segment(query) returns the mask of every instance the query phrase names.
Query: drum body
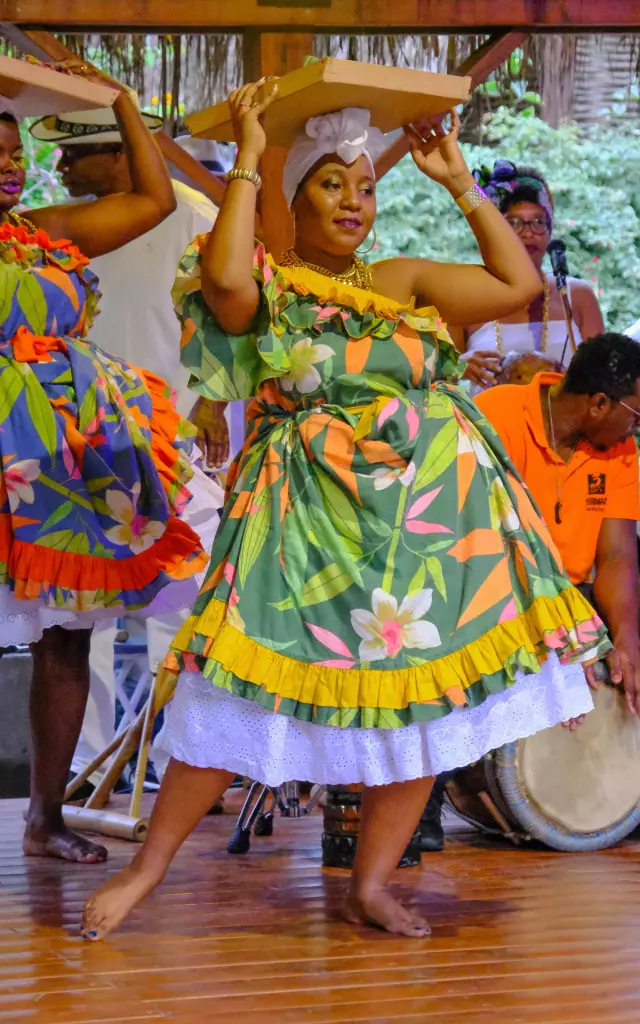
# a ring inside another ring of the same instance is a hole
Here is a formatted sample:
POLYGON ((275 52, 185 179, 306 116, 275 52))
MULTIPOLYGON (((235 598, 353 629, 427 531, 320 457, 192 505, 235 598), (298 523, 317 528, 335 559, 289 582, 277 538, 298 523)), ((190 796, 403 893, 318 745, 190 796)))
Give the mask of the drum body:
MULTIPOLYGON (((361 792, 359 784, 352 786, 328 786, 326 804, 323 810, 322 867, 337 867, 351 869, 354 861, 360 827, 361 792)), ((421 861, 420 836, 417 830, 397 867, 411 867, 419 865, 421 861)))
POLYGON ((460 815, 485 831, 505 833, 516 842, 532 837, 557 850, 572 852, 604 849, 624 838, 640 823, 640 720, 629 714, 621 691, 605 684, 594 695, 595 709, 574 733, 559 725, 498 749, 479 762, 457 772, 446 788, 449 801, 460 815))

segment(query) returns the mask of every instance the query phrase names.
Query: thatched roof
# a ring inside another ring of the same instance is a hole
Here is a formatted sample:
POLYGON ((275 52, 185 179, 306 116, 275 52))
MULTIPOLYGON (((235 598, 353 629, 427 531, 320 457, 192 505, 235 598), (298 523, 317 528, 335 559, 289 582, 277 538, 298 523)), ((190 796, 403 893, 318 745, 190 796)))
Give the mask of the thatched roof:
MULTIPOLYGON (((526 91, 542 94, 542 114, 552 125, 568 118, 586 122, 595 121, 608 106, 637 79, 640 36, 562 35, 531 35, 524 48, 495 72, 491 89, 476 91, 465 115, 466 132, 471 134, 486 112, 505 102, 513 106, 526 91)), ((71 34, 58 37, 73 51, 93 61, 138 91, 144 108, 160 114, 173 134, 180 128, 183 114, 221 100, 243 80, 243 49, 241 34, 141 34, 71 34)), ((441 71, 453 71, 469 53, 487 39, 486 35, 437 35, 339 36, 315 35, 314 44, 315 56, 329 55, 441 71)), ((629 106, 629 115, 638 113, 633 100, 629 106)), ((11 52, 7 43, 3 52, 11 52)))

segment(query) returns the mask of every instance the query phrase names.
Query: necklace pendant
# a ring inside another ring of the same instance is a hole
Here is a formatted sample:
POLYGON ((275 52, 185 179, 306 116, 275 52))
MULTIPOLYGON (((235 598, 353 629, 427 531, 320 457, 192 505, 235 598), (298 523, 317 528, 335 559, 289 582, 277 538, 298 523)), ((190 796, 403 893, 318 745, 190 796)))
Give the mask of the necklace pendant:
POLYGON ((557 501, 555 505, 554 512, 555 523, 558 525, 562 523, 561 514, 562 505, 561 501, 557 501))

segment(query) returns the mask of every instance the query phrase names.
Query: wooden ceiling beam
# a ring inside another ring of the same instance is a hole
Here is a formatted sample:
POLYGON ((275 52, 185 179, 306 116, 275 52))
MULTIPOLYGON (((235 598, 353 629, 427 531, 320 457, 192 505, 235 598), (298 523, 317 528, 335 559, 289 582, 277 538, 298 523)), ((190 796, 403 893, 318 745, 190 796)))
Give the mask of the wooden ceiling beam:
POLYGON ((0 0, 0 20, 33 27, 44 26, 70 30, 109 28, 135 30, 232 31, 254 28, 273 31, 358 32, 470 32, 474 33, 512 29, 561 32, 590 31, 632 31, 640 29, 640 3, 636 0, 501 0, 500 4, 494 0, 0 0))
MULTIPOLYGON (((470 54, 453 73, 471 77, 471 91, 486 80, 511 54, 518 47, 522 45, 529 35, 525 32, 510 32, 496 35, 470 54)), ((409 144, 406 136, 402 136, 379 157, 375 165, 376 177, 378 181, 400 161, 409 151, 409 144)))
MULTIPOLYGON (((313 37, 311 33, 284 34, 251 30, 244 34, 243 43, 244 81, 255 81, 263 76, 280 76, 301 67, 305 58, 313 54, 313 37)), ((282 191, 282 177, 287 151, 279 147, 267 146, 260 165, 260 171, 263 181, 263 189, 260 195, 260 207, 263 234, 268 250, 279 259, 283 252, 294 240, 294 229, 293 220, 282 191)))

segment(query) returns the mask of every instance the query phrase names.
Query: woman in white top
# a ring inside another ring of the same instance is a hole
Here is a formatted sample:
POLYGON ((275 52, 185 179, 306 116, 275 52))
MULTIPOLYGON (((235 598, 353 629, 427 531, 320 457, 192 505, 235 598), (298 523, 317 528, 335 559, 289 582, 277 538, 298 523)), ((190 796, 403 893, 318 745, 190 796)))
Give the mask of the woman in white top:
MULTIPOLYGON (((553 227, 553 199, 544 178, 532 168, 519 168, 507 161, 499 160, 491 173, 483 169, 474 175, 519 236, 544 282, 544 292, 528 306, 498 321, 449 329, 459 350, 466 355, 468 369, 465 377, 473 383, 475 391, 503 382, 526 383, 539 370, 557 369, 567 365, 573 353, 564 317, 562 301, 552 275, 545 275, 542 266, 553 227)), ((569 279, 568 287, 573 316, 575 343, 604 331, 603 317, 596 297, 589 285, 577 279, 569 279)))

